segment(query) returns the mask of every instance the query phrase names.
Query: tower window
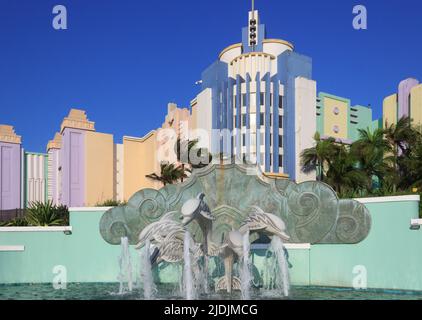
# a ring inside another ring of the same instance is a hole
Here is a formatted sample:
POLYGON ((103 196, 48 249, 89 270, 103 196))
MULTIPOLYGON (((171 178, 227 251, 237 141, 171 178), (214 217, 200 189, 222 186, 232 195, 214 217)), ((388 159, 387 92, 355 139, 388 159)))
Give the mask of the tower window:
POLYGON ((246 101, 247 103, 246 99, 247 101, 246 97, 247 99, 246 94, 242 94, 242 106, 246 106, 246 101))
POLYGON ((264 113, 261 112, 260 115, 260 125, 263 126, 264 126, 264 113))
POLYGON ((279 138, 279 148, 282 148, 283 146, 283 136, 280 135, 279 138))
POLYGON ((281 155, 279 155, 279 167, 283 167, 283 156, 281 155))
POLYGON ((280 109, 283 108, 283 96, 280 95, 279 98, 279 107, 280 109))
POLYGON ((246 134, 242 134, 242 146, 246 146, 246 134))
POLYGON ((283 128, 283 116, 279 116, 279 128, 283 128))
POLYGON ((260 105, 262 105, 263 107, 264 103, 264 93, 260 93, 260 105))
POLYGON ((242 126, 246 126, 246 120, 247 122, 246 118, 247 120, 246 116, 248 116, 246 114, 242 114, 242 126))

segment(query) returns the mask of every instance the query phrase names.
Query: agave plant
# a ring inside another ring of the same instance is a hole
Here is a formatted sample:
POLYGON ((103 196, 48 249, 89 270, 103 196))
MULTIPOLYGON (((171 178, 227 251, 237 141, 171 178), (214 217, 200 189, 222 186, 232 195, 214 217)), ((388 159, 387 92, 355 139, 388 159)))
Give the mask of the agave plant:
POLYGON ((68 216, 68 212, 67 207, 63 206, 59 206, 53 205, 52 201, 44 202, 32 202, 27 212, 25 219, 29 225, 34 226, 58 226, 67 224, 68 216))
POLYGON ((8 221, 0 223, 0 226, 3 227, 21 227, 28 226, 28 223, 26 219, 24 218, 15 218, 15 219, 8 221))

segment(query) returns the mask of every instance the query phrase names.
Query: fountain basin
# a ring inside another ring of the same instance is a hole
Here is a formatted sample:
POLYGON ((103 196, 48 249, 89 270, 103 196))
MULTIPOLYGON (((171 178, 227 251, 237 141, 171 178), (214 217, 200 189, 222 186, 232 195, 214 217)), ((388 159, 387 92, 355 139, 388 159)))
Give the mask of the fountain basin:
MULTIPOLYGON (((413 196, 377 198, 359 200, 364 202, 371 215, 372 227, 368 238, 356 245, 325 245, 287 244, 291 266, 290 271, 293 299, 295 287, 338 287, 351 288, 356 274, 353 273, 355 266, 366 266, 367 272, 368 288, 372 290, 382 289, 406 291, 422 291, 422 275, 419 270, 422 263, 422 230, 410 230, 410 221, 418 217, 419 197, 413 196)), ((120 254, 120 247, 105 243, 98 231, 98 225, 101 217, 108 208, 71 208, 70 213, 71 235, 66 235, 60 230, 19 230, 15 228, 6 232, 0 227, 0 245, 8 248, 19 247, 17 251, 0 251, 0 279, 0 294, 15 289, 19 291, 29 290, 28 294, 32 295, 32 290, 46 290, 53 295, 57 294, 50 285, 55 275, 52 271, 56 265, 66 266, 69 293, 73 285, 82 286, 86 283, 100 283, 95 287, 110 288, 109 292, 118 291, 117 276, 119 272, 117 258, 120 254), (33 283, 30 288, 24 283, 33 283)), ((175 282, 175 266, 160 270, 160 278, 164 284, 175 282)), ((262 245, 252 245, 254 263, 258 264, 267 246, 262 245)), ((135 250, 132 250, 134 262, 138 260, 135 250)), ((97 292, 91 296, 102 296, 103 293, 97 292)), ((85 294, 84 299, 90 298, 85 294)))

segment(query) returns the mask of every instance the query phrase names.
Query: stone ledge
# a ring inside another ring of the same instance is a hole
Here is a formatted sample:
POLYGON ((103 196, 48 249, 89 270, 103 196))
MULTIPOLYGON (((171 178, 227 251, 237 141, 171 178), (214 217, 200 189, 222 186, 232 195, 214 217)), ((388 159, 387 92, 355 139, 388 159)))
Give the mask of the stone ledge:
POLYGON ((354 200, 364 204, 371 203, 376 203, 395 202, 416 201, 420 201, 420 196, 418 195, 406 195, 402 196, 395 196, 381 197, 361 198, 355 198, 354 200))
POLYGON ((1 246, 0 247, 0 252, 20 252, 25 251, 25 246, 21 245, 3 245, 1 246))
POLYGON ((0 232, 72 232, 72 227, 70 226, 55 226, 51 227, 0 227, 0 232))

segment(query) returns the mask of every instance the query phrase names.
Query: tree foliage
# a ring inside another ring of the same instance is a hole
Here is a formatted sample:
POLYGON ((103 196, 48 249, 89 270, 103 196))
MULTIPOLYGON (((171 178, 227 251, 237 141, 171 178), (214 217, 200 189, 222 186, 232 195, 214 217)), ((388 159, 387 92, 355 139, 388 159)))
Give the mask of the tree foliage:
POLYGON ((301 153, 301 159, 302 171, 306 173, 316 171, 317 179, 325 182, 332 186, 341 196, 382 195, 413 191, 417 188, 422 188, 422 135, 420 129, 412 126, 410 118, 404 117, 395 124, 389 126, 384 129, 359 129, 359 139, 350 145, 339 144, 334 138, 322 139, 318 133, 314 136, 315 143, 313 147, 305 150, 301 153))

